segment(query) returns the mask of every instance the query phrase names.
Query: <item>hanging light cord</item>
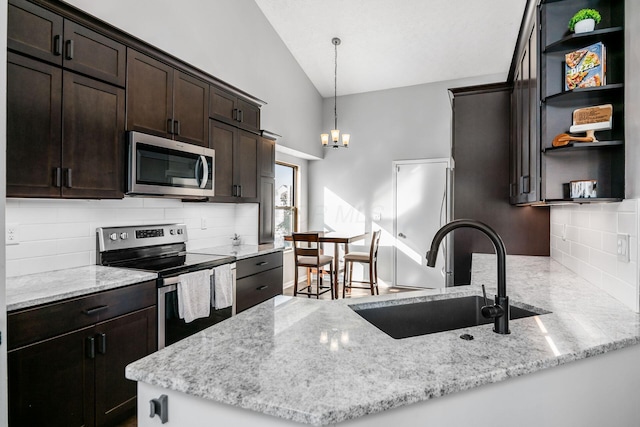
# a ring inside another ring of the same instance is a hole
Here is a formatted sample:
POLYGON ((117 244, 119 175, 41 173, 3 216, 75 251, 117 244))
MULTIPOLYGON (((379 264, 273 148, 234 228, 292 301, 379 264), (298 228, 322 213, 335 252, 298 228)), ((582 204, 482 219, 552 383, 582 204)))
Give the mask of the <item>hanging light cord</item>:
POLYGON ((337 124, 337 44, 338 43, 334 42, 334 49, 335 53, 334 60, 334 125, 334 129, 338 129, 337 124))

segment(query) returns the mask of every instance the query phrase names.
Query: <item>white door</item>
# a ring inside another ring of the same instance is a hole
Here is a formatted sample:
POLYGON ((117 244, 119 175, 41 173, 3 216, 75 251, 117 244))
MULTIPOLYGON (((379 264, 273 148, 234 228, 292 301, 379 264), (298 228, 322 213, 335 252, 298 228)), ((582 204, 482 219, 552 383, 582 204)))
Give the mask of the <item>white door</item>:
POLYGON ((425 255, 437 230, 449 221, 450 213, 447 187, 450 159, 426 159, 411 161, 394 161, 395 191, 395 264, 394 285, 433 288, 446 287, 445 274, 445 247, 447 240, 442 241, 435 268, 425 266, 425 255))

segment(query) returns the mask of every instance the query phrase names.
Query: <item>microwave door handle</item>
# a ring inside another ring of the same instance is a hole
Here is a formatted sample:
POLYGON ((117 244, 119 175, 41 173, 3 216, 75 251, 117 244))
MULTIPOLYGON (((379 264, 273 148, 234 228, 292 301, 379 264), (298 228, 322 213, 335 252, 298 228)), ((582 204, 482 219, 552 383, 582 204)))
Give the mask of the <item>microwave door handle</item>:
POLYGON ((208 172, 209 172, 208 168, 208 164, 204 155, 200 155, 200 159, 202 167, 202 179, 200 184, 200 188, 206 188, 206 185, 208 181, 208 172))

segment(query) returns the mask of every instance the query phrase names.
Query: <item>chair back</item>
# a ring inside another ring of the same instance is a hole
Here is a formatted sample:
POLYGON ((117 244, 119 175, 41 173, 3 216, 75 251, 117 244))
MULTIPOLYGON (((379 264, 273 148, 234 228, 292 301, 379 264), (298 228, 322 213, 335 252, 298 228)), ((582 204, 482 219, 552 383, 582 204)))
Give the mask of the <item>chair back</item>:
POLYGON ((315 257, 317 262, 315 263, 319 263, 319 261, 321 246, 319 240, 319 233, 293 233, 292 235, 295 261, 297 265, 300 257, 315 257))
POLYGON ((381 235, 381 230, 377 230, 373 232, 371 243, 370 252, 370 262, 373 262, 372 263, 377 260, 378 249, 379 247, 379 243, 381 235))

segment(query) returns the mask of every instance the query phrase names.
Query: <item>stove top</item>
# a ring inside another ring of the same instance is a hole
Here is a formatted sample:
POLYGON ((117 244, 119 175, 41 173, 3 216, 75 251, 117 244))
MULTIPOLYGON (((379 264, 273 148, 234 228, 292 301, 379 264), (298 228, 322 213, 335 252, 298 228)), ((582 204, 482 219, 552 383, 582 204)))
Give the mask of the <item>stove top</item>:
POLYGON ((185 224, 163 224, 154 225, 98 228, 96 232, 97 236, 97 264, 101 265, 134 269, 155 272, 161 278, 166 278, 189 272, 213 268, 221 265, 235 262, 235 257, 227 255, 205 254, 186 252, 187 230, 185 224))

